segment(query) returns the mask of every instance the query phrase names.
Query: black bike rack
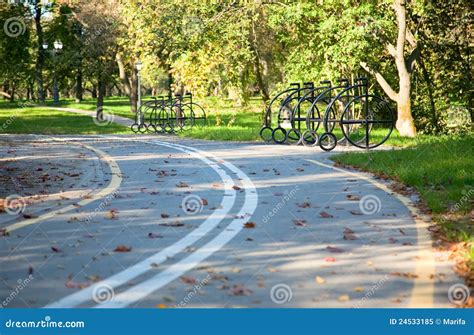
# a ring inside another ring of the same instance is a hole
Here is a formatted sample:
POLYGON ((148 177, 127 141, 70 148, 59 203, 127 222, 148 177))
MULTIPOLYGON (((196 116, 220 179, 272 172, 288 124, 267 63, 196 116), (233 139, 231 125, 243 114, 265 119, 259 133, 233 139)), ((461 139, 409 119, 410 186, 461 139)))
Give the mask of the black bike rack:
POLYGON ((136 133, 173 133, 188 130, 195 126, 204 126, 208 123, 206 113, 203 107, 193 101, 193 95, 190 93, 183 95, 178 94, 173 97, 153 97, 152 100, 146 101, 141 105, 135 117, 135 121, 131 126, 131 130, 136 133))
POLYGON ((317 87, 311 82, 301 84, 292 82, 289 88, 277 94, 271 101, 266 110, 264 124, 260 131, 260 135, 264 141, 280 144, 292 144, 310 146, 318 145, 324 150, 329 151, 335 148, 337 144, 343 143, 366 149, 371 149, 379 146, 384 143, 390 136, 394 126, 394 113, 389 103, 384 99, 369 92, 368 80, 364 77, 359 77, 351 84, 349 80, 345 78, 338 80, 338 85, 333 86, 331 82, 327 80, 321 81, 317 87), (318 130, 322 128, 323 132, 318 136, 318 130))

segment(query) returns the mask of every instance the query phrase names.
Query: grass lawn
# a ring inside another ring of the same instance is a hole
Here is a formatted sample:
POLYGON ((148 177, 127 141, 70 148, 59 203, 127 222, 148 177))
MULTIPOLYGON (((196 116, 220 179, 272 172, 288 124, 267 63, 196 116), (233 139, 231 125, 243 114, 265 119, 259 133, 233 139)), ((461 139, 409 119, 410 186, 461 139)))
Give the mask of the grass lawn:
POLYGON ((99 126, 94 123, 92 118, 85 116, 68 112, 56 111, 43 108, 7 108, 3 105, 0 109, 0 133, 19 134, 46 134, 50 135, 71 134, 110 134, 131 133, 128 127, 116 124, 101 125, 99 126))
MULTIPOLYGON (((474 182, 473 172, 474 168, 474 135, 462 136, 443 136, 437 137, 421 136, 414 142, 407 141, 408 147, 396 150, 337 154, 331 158, 341 165, 353 167, 393 179, 416 189, 425 203, 432 211, 435 221, 439 223, 448 239, 453 242, 467 241, 472 243, 474 239, 474 226, 471 219, 473 208, 474 182)), ((470 257, 470 266, 474 270, 474 249, 471 243, 470 257)))

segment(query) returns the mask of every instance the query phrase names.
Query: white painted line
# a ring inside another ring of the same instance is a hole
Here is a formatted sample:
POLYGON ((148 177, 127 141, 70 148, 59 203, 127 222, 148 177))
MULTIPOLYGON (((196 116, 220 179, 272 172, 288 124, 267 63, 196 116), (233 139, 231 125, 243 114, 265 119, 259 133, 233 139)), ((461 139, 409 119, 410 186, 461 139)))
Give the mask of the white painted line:
POLYGON ((418 277, 414 282, 411 294, 410 302, 407 308, 433 308, 434 286, 434 280, 430 279, 430 275, 435 274, 435 265, 434 256, 431 250, 431 238, 427 229, 429 225, 426 221, 429 219, 421 213, 412 203, 410 199, 389 189, 387 186, 362 173, 348 171, 314 160, 308 160, 314 164, 335 170, 343 173, 352 176, 362 179, 370 183, 389 194, 395 197, 408 208, 414 220, 417 233, 417 249, 418 257, 415 263, 415 273, 418 277), (420 218, 425 218, 424 220, 420 218))
POLYGON ((242 230, 244 225, 248 220, 249 216, 253 215, 258 203, 258 195, 255 187, 247 175, 230 163, 224 161, 222 164, 237 175, 241 180, 242 185, 245 191, 245 200, 243 206, 238 214, 239 219, 234 219, 227 227, 226 229, 205 245, 194 252, 189 256, 176 263, 157 275, 115 296, 110 301, 97 305, 96 308, 121 308, 126 307, 140 300, 178 278, 193 268, 219 250, 233 238, 242 230))
POLYGON ((234 186, 234 182, 220 166, 200 153, 195 151, 188 147, 175 145, 164 142, 154 144, 179 150, 189 154, 205 163, 218 173, 224 184, 225 192, 219 209, 215 210, 200 226, 178 241, 170 246, 138 263, 106 279, 59 300, 44 307, 47 308, 63 308, 74 307, 86 302, 92 300, 94 289, 103 285, 108 285, 113 288, 121 286, 151 269, 150 264, 154 263, 159 264, 172 257, 193 244, 213 229, 224 219, 235 203, 236 193, 232 186, 234 186))

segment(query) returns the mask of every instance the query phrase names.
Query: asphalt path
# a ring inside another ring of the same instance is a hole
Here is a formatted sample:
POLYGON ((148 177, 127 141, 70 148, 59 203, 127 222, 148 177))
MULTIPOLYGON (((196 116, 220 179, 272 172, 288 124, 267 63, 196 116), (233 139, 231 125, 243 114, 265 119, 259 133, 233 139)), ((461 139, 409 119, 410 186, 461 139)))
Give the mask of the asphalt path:
MULTIPOLYGON (((313 148, 241 143, 198 141, 156 136, 20 136, 0 139, 12 142, 22 154, 12 158, 12 153, 4 146, 0 152, 0 158, 24 160, 33 141, 49 153, 83 151, 70 157, 79 177, 54 193, 43 195, 42 202, 24 201, 22 211, 0 213, 0 303, 3 307, 108 308, 139 307, 275 307, 356 307, 449 307, 448 290, 454 284, 463 282, 454 274, 447 254, 433 249, 428 230, 429 220, 418 213, 413 204, 416 199, 396 194, 390 190, 388 182, 360 173, 334 167, 327 154, 313 148)), ((36 193, 33 184, 23 195, 36 193)))

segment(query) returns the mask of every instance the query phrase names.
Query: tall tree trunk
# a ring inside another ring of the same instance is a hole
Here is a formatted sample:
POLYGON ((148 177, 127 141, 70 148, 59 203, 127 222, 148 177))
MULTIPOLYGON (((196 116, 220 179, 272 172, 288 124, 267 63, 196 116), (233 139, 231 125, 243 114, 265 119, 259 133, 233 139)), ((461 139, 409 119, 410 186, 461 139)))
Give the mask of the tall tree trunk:
POLYGON ((93 99, 97 99, 97 86, 93 84, 91 90, 91 96, 93 99))
POLYGON ((15 100, 15 93, 16 85, 15 81, 12 81, 12 86, 10 92, 10 103, 13 103, 15 100))
POLYGON ((75 101, 76 103, 80 103, 83 99, 83 82, 82 77, 83 79, 82 66, 82 60, 80 60, 78 66, 78 68, 76 70, 76 78, 75 93, 75 101))
POLYGON ((173 78, 171 65, 167 65, 168 83, 168 95, 169 99, 171 99, 173 95, 173 78))
POLYGON ((104 98, 106 90, 106 84, 104 79, 102 75, 99 75, 98 82, 98 88, 97 92, 98 92, 97 96, 96 105, 96 118, 100 121, 104 120, 103 115, 104 98))
POLYGON ((439 120, 434 99, 434 91, 433 82, 430 74, 424 63, 423 58, 422 59, 420 55, 419 62, 420 68, 421 68, 424 81, 427 86, 429 100, 430 104, 431 114, 431 119, 436 133, 440 132, 439 125, 439 120))
POLYGON ((34 18, 36 30, 38 47, 37 52, 37 57, 35 67, 35 76, 37 85, 37 89, 38 99, 39 103, 44 103, 45 99, 44 94, 43 81, 43 77, 42 73, 44 62, 44 51, 42 47, 43 41, 43 32, 42 28, 41 19, 42 5, 43 1, 39 0, 36 0, 35 5, 35 14, 34 18))
POLYGON ((419 57, 420 53, 420 49, 416 42, 414 37, 407 28, 405 0, 393 0, 393 6, 396 14, 398 30, 397 41, 396 46, 389 44, 387 46, 388 51, 395 61, 399 78, 399 93, 395 92, 380 73, 369 68, 365 61, 359 64, 368 72, 375 76, 376 80, 388 96, 397 103, 397 116, 396 127, 401 136, 416 137, 416 129, 414 125, 414 121, 412 116, 410 95, 411 93, 411 76, 415 63, 419 57), (407 41, 413 48, 409 56, 405 58, 405 45, 407 41))
POLYGON ((129 98, 132 113, 137 113, 137 91, 138 81, 137 72, 135 66, 132 67, 132 74, 130 78, 127 73, 125 63, 122 55, 118 52, 116 55, 116 61, 118 66, 119 72, 119 76, 122 82, 125 93, 129 98))

